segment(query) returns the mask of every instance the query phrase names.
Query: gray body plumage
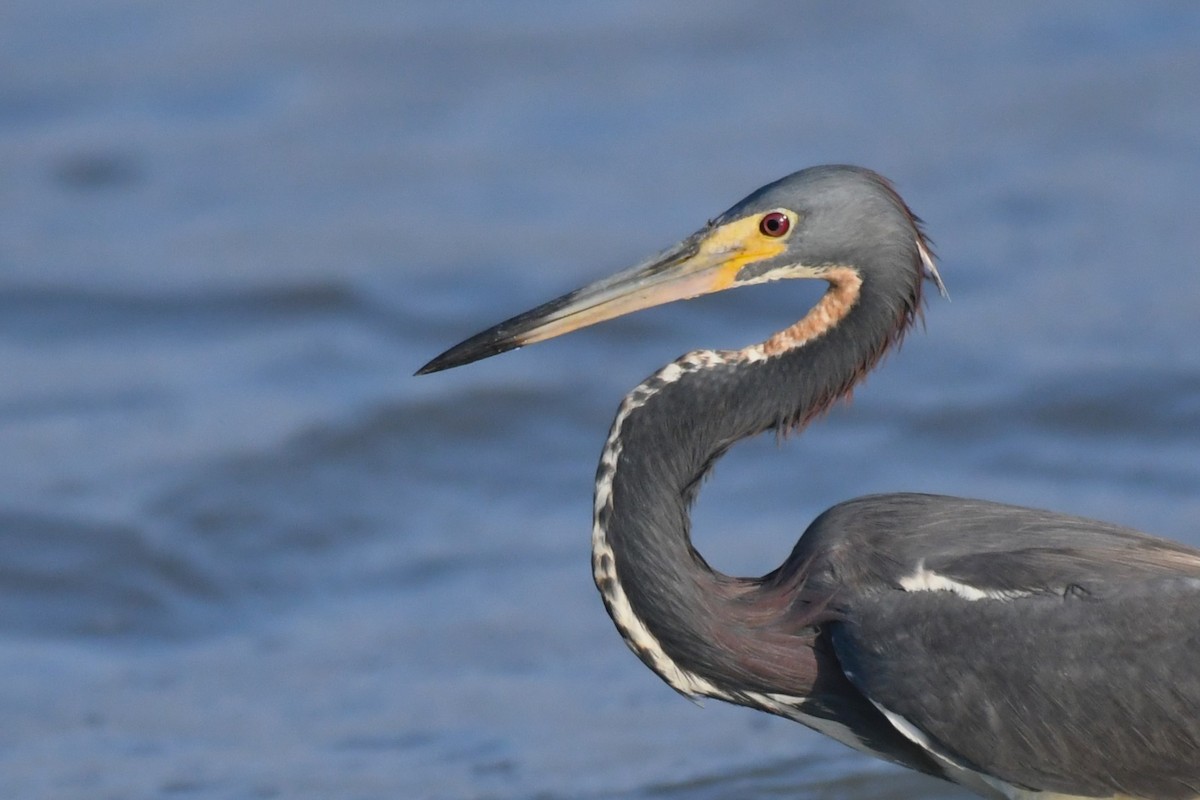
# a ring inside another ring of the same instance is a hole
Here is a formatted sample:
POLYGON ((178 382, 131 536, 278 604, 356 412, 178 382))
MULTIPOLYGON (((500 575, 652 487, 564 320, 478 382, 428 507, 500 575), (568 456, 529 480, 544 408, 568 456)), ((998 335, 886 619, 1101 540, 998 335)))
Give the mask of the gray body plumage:
POLYGON ((853 747, 998 798, 1117 797, 1170 800, 1200 797, 1200 551, 1106 523, 981 501, 919 494, 876 495, 838 504, 813 521, 781 568, 761 578, 736 578, 712 571, 690 541, 689 506, 711 465, 737 441, 769 430, 784 432, 802 427, 850 390, 920 314, 924 278, 941 284, 918 221, 884 178, 862 168, 835 166, 804 170, 760 189, 684 241, 636 268, 564 296, 474 336, 430 362, 422 372, 453 367, 656 303, 750 283, 797 277, 826 279, 831 289, 804 319, 762 343, 736 351, 693 351, 660 370, 628 394, 610 430, 597 473, 592 543, 594 577, 610 615, 632 651, 681 693, 714 697, 798 720, 853 747))
POLYGON ((1014 786, 1092 797, 1193 798, 1200 792, 1200 553, 1106 523, 1035 510, 962 499, 922 495, 881 495, 840 504, 822 515, 802 538, 795 557, 808 562, 809 588, 830 593, 838 620, 825 624, 841 669, 865 697, 915 726, 951 761, 1014 786), (971 587, 985 596, 965 597, 951 586, 971 587), (913 576, 926 576, 924 590, 904 588, 921 582, 913 576))

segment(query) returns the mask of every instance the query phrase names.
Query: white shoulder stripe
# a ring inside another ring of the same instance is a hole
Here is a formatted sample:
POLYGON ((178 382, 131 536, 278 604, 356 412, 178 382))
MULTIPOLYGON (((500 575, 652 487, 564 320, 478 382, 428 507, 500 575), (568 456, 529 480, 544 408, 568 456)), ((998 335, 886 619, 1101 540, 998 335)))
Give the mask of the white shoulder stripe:
POLYGON ((1006 600, 1031 595, 1031 592, 982 589, 955 580, 925 568, 923 559, 911 575, 902 578, 898 581, 903 589, 910 592, 927 591, 937 591, 950 592, 966 600, 973 601, 990 599, 995 600, 1006 600))

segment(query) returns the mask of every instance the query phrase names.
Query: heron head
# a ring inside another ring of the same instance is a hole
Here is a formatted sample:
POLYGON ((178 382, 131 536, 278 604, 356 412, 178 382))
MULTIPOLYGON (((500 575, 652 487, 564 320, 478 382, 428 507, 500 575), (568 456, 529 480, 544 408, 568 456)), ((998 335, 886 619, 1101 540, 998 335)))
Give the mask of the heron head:
POLYGON ((477 334, 428 362, 417 374, 425 374, 462 365, 656 305, 748 285, 793 278, 828 279, 852 269, 861 279, 906 285, 919 300, 921 279, 928 278, 945 292, 917 219, 886 180, 870 170, 851 166, 824 166, 805 169, 758 189, 692 235, 638 265, 567 294, 477 334))

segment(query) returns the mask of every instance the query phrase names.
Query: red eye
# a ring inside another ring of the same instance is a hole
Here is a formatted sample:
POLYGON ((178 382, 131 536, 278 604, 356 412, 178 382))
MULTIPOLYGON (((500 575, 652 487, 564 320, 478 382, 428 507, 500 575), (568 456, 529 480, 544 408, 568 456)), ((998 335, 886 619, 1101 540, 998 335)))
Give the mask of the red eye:
POLYGON ((782 212, 776 211, 767 214, 763 216, 760 222, 760 230, 762 234, 772 237, 780 237, 787 233, 790 227, 790 220, 788 216, 782 212))

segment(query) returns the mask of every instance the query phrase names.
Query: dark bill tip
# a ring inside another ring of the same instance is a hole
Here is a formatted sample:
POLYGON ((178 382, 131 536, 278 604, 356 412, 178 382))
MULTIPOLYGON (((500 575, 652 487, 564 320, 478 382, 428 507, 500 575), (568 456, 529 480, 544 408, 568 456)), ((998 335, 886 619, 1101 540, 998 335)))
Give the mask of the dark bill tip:
POLYGON ((415 376, 430 374, 461 366, 519 348, 522 344, 511 341, 496 341, 490 331, 471 338, 451 348, 431 360, 415 372, 415 376))
POLYGON ((558 312, 569 306, 578 295, 579 291, 569 293, 502 322, 469 338, 450 348, 421 367, 414 375, 425 375, 465 365, 516 349, 531 342, 531 335, 552 320, 558 312))

